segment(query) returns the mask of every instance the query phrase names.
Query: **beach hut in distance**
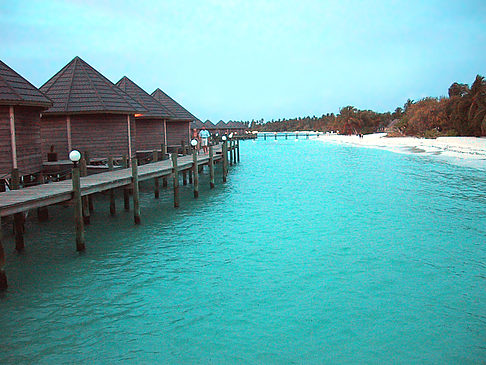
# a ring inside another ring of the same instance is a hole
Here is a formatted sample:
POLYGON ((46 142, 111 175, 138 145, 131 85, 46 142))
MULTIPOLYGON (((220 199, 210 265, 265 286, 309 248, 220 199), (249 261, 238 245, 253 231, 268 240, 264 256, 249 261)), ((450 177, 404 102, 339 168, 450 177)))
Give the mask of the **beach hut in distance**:
POLYGON ((196 120, 198 119, 165 93, 158 87, 151 95, 172 113, 175 116, 170 120, 166 121, 166 139, 165 144, 168 146, 173 146, 180 145, 182 141, 186 146, 189 142, 191 134, 190 131, 192 121, 196 120))
POLYGON ((4 179, 14 169, 18 169, 20 175, 31 175, 41 171, 42 167, 40 126, 40 113, 52 105, 51 101, 40 91, 7 65, 0 60, 0 179, 4 179))
POLYGON ((52 107, 42 113, 41 124, 42 149, 43 157, 46 157, 52 146, 59 159, 67 159, 70 151, 76 149, 82 152, 88 152, 90 158, 105 158, 109 156, 120 157, 125 155, 131 157, 135 149, 136 126, 133 119, 135 114, 147 112, 144 108, 123 91, 79 57, 76 57, 70 62, 40 88, 53 102, 52 107))
POLYGON ((136 151, 142 151, 157 150, 161 148, 161 145, 166 143, 165 140, 166 130, 165 132, 166 122, 176 116, 170 111, 154 98, 131 80, 125 76, 115 84, 146 109, 147 112, 135 114, 136 130, 136 151))

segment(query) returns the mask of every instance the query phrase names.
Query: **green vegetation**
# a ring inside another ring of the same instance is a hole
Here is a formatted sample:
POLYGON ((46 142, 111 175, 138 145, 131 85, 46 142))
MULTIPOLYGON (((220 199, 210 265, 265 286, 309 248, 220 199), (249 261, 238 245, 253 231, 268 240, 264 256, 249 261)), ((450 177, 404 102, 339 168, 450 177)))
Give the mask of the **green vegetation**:
POLYGON ((320 116, 306 117, 265 122, 264 120, 252 121, 251 130, 271 132, 290 131, 302 130, 337 131, 341 134, 364 134, 387 130, 390 136, 418 136, 428 138, 435 138, 439 136, 486 136, 486 82, 483 76, 478 75, 470 88, 467 84, 452 83, 448 91, 448 97, 428 97, 415 102, 409 99, 405 104, 403 108, 399 107, 393 112, 379 113, 369 110, 359 110, 352 106, 343 107, 337 115, 331 113, 320 116))

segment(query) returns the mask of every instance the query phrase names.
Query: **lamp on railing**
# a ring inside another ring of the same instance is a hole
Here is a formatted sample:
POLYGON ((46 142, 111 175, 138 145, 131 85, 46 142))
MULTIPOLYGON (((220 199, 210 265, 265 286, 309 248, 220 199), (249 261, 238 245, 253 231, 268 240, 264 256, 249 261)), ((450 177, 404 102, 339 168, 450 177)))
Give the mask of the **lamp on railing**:
POLYGON ((69 159, 73 162, 74 166, 75 167, 76 167, 81 158, 81 154, 80 152, 76 150, 72 150, 69 154, 69 159))
POLYGON ((223 135, 222 138, 223 141, 226 141, 227 139, 226 135, 223 135))

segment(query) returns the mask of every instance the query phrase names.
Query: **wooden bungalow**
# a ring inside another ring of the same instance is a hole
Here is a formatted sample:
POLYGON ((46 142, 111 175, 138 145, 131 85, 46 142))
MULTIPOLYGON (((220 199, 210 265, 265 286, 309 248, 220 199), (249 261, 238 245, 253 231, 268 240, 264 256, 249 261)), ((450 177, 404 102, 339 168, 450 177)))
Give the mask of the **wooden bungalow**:
POLYGON ((166 125, 165 144, 169 146, 179 145, 183 142, 188 145, 191 137, 191 122, 198 119, 178 103, 167 95, 161 89, 157 88, 151 95, 165 107, 175 116, 171 119, 166 121, 166 125))
POLYGON ((42 113, 41 124, 42 152, 44 160, 52 147, 60 159, 68 159, 68 155, 71 150, 76 149, 82 152, 88 152, 90 158, 105 158, 109 156, 120 157, 125 155, 131 157, 135 150, 136 127, 134 121, 134 114, 147 112, 144 108, 109 80, 80 58, 76 57, 40 88, 53 102, 53 106, 46 111, 42 113))
POLYGON ((20 175, 31 175, 41 171, 42 165, 40 123, 40 113, 53 104, 44 94, 0 60, 0 179, 5 179, 13 169, 18 169, 20 175))
POLYGON ((147 112, 135 114, 136 134, 136 150, 141 152, 160 149, 162 144, 165 144, 166 126, 168 120, 175 117, 171 111, 170 111, 126 76, 125 76, 115 84, 146 109, 147 112))

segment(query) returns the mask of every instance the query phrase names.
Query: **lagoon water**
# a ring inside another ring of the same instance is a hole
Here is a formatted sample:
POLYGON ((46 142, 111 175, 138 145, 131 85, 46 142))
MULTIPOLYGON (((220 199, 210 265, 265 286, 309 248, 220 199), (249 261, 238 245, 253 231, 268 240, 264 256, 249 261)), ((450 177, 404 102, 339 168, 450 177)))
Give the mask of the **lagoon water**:
POLYGON ((142 226, 133 226, 131 213, 124 212, 119 199, 117 218, 110 218, 107 197, 96 197, 92 223, 87 229, 87 252, 76 254, 73 238, 72 207, 51 207, 51 221, 39 224, 33 218, 27 222, 26 252, 15 255, 11 236, 6 237, 8 292, 0 295, 0 363, 293 363, 478 363, 486 361, 486 170, 458 166, 430 157, 323 143, 319 140, 289 140, 246 141, 241 143, 241 163, 231 168, 227 184, 222 186, 219 174, 216 188, 209 191, 207 170, 201 180, 200 199, 193 200, 190 186, 182 188, 181 209, 172 208, 170 189, 163 192, 160 200, 153 199, 149 183, 142 184, 142 226))

